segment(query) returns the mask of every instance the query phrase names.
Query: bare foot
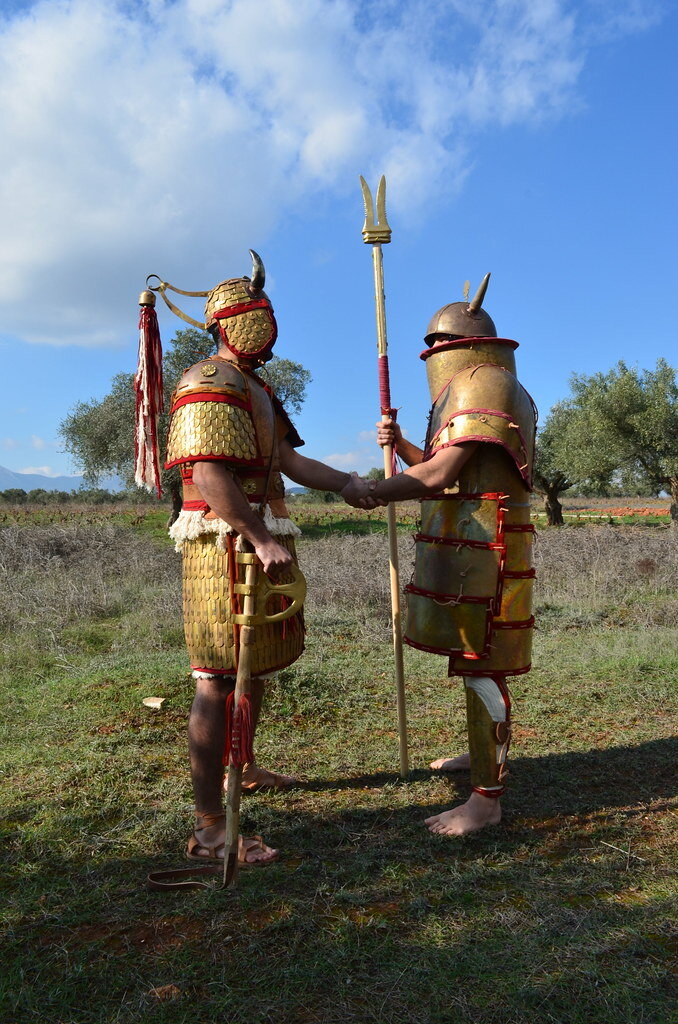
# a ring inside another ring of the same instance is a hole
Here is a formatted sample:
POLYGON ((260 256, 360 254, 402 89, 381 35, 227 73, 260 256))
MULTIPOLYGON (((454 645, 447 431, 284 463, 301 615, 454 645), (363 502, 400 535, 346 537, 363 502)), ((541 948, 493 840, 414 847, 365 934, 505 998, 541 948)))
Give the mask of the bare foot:
POLYGON ((499 824, 501 817, 500 798, 489 798, 473 791, 467 802, 440 814, 427 818, 425 822, 431 832, 440 835, 459 836, 467 834, 489 825, 499 824))
POLYGON ((455 757, 447 758, 440 758, 430 763, 431 769, 447 772, 452 772, 470 770, 470 755, 466 753, 455 757))
MULTIPOLYGON (((213 825, 195 830, 189 841, 187 853, 189 859, 212 861, 223 861, 224 851, 225 829, 223 823, 213 825)), ((238 860, 241 865, 247 864, 261 866, 274 862, 279 856, 279 851, 267 846, 260 837, 248 838, 238 836, 238 860)))
MULTIPOLYGON (((269 788, 276 790, 287 790, 297 784, 298 780, 294 777, 270 771, 260 767, 255 762, 244 765, 242 775, 242 789, 247 792, 254 792, 260 789, 269 788)), ((228 774, 226 773, 224 780, 224 791, 228 790, 228 774)))

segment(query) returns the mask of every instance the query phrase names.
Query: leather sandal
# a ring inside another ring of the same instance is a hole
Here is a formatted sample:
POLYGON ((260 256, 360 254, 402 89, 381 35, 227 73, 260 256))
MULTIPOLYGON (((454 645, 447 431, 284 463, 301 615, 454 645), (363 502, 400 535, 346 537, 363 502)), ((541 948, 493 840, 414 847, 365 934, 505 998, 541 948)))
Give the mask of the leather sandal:
MULTIPOLYGON (((188 859, 206 863, 219 863, 223 865, 225 842, 210 846, 206 845, 197 838, 196 831, 216 824, 220 821, 225 819, 225 813, 216 813, 196 814, 196 829, 189 839, 186 855, 188 859)), ((240 836, 239 841, 238 864, 243 866, 265 867, 279 859, 279 851, 268 847, 261 836, 247 838, 240 836), (274 855, 265 860, 247 860, 247 854, 255 850, 269 852, 274 855)))

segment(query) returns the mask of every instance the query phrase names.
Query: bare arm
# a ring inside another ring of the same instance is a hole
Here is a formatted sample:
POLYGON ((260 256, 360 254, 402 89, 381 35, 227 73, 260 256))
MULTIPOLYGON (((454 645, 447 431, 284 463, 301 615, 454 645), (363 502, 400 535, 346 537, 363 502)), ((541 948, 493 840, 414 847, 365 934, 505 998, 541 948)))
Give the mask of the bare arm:
POLYGON ((280 468, 283 473, 298 484, 320 490, 340 492, 350 481, 350 474, 334 469, 320 462, 301 455, 284 439, 279 445, 280 457, 280 468))
POLYGON ((389 444, 394 447, 398 456, 409 466, 421 464, 423 457, 423 450, 405 439, 397 422, 392 419, 377 422, 377 441, 381 448, 389 444))
POLYGON ((372 507, 375 502, 380 504, 395 501, 419 498, 438 493, 454 484, 461 470, 478 446, 478 442, 467 442, 441 449, 429 460, 408 468, 405 472, 385 480, 369 483, 354 477, 342 494, 351 505, 360 503, 362 507, 372 507))
POLYGON ((261 519, 251 507, 247 497, 230 471, 219 461, 196 462, 193 471, 193 479, 204 499, 215 513, 251 543, 263 566, 265 572, 275 574, 290 565, 293 560, 289 552, 272 537, 264 525, 261 519))

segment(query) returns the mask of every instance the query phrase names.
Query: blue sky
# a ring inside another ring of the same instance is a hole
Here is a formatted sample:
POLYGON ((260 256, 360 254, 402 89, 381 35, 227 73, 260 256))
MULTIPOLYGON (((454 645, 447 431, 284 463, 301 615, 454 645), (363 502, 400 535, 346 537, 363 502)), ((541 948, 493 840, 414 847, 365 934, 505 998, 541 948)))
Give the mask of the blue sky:
MULTIPOLYGON (((85 0, 47 0, 41 3, 3 3, 0 24, 0 137, 4 140, 0 176, 0 354, 7 382, 0 417, 0 463, 11 469, 73 474, 79 471, 59 449, 57 425, 76 401, 105 395, 112 374, 135 368, 137 295, 151 271, 190 291, 248 272, 247 247, 262 254, 281 333, 275 352, 303 363, 314 376, 299 424, 309 455, 361 472, 381 462, 372 438, 378 411, 371 258, 360 236, 363 215, 358 175, 363 172, 373 186, 385 171, 393 242, 384 248, 392 396, 409 438, 422 439, 428 405, 424 365, 417 359, 432 312, 493 271, 486 303, 500 334, 517 339, 519 375, 543 412, 567 393, 569 374, 607 369, 619 359, 649 367, 662 355, 675 363, 676 129, 678 9, 660 0, 590 0, 586 4, 543 0, 356 2, 349 0, 187 0, 119 4, 85 0)), ((167 341, 182 324, 163 309, 160 330, 167 341)))

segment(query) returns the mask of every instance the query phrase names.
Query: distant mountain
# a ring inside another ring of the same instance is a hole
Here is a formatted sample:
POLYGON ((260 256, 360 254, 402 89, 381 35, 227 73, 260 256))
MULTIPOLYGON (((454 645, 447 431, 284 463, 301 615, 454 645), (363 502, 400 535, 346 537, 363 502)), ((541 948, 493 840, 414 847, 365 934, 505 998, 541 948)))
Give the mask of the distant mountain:
MULTIPOLYGON (((82 476, 62 476, 50 477, 40 474, 29 474, 19 473, 0 466, 0 492, 12 488, 18 488, 28 491, 40 488, 46 490, 75 491, 86 485, 82 476)), ((102 478, 98 486, 104 489, 116 491, 122 489, 121 481, 116 476, 107 478, 102 478)))

